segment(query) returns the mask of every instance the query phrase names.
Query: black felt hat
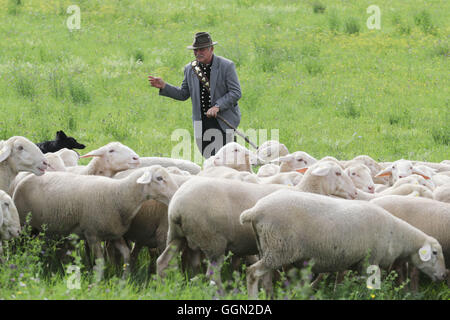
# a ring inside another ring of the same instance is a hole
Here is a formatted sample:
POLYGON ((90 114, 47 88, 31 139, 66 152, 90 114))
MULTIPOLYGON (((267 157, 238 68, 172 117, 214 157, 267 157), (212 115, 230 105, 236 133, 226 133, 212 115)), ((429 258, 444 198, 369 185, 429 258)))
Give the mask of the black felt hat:
POLYGON ((218 43, 219 42, 213 42, 209 33, 205 32, 199 32, 195 34, 194 40, 192 46, 189 46, 186 48, 191 49, 197 49, 209 47, 214 45, 218 43))

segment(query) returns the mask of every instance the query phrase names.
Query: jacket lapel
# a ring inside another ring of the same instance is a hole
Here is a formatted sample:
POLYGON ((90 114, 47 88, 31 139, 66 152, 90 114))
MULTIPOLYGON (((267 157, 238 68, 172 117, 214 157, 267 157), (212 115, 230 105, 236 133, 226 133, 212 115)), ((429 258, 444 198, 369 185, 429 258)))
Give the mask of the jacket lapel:
POLYGON ((192 83, 192 88, 194 88, 191 93, 191 99, 197 102, 197 100, 199 105, 200 103, 200 86, 198 78, 194 71, 193 72, 192 68, 191 66, 190 73, 191 77, 191 81, 190 88, 192 83))
POLYGON ((215 102, 214 99, 214 93, 218 75, 219 68, 219 64, 220 62, 217 56, 214 55, 213 62, 211 67, 210 82, 210 86, 211 102, 212 104, 215 102))

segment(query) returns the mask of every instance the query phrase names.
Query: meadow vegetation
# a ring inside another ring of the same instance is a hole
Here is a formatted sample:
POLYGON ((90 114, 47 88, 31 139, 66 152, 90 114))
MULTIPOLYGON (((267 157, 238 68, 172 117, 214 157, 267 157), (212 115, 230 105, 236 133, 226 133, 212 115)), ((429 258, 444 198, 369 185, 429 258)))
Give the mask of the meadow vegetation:
MULTIPOLYGON (((450 2, 436 0, 386 1, 348 1, 232 0, 216 1, 70 0, 0 0, 0 140, 20 134, 35 142, 53 139, 55 132, 62 129, 92 150, 113 141, 119 141, 135 150, 141 156, 171 156, 171 151, 179 142, 170 138, 174 129, 183 128, 192 132, 191 101, 181 102, 158 96, 157 90, 148 86, 147 75, 159 76, 177 86, 183 80, 183 66, 193 60, 192 51, 186 49, 197 31, 209 31, 217 44, 215 53, 235 61, 243 95, 239 102, 242 114, 240 129, 279 129, 279 139, 292 151, 303 150, 318 158, 328 155, 345 160, 364 153, 380 161, 391 161, 403 158, 439 162, 450 157, 450 62, 450 2), (77 4, 81 10, 81 29, 71 31, 66 27, 68 5, 77 4), (381 29, 369 30, 365 23, 370 16, 365 10, 372 4, 379 6, 381 13, 381 29)), ((0 264, 0 299, 181 299, 246 298, 245 268, 236 273, 225 267, 226 290, 222 295, 200 275, 191 280, 186 274, 175 271, 163 282, 147 272, 153 262, 146 253, 141 254, 138 267, 129 279, 121 280, 119 270, 108 264, 105 280, 96 282, 94 273, 84 264, 84 246, 77 244, 76 249, 58 256, 58 242, 46 241, 43 235, 35 238, 26 233, 20 239, 9 243, 5 250, 4 263, 0 264), (79 265, 81 272, 81 290, 67 288, 68 265, 79 265)), ((333 274, 324 280, 315 291, 308 287, 310 273, 307 269, 280 275, 275 288, 275 299, 450 299, 450 290, 442 283, 432 283, 424 278, 418 293, 406 291, 407 284, 398 284, 393 273, 385 274, 381 290, 367 290, 364 280, 349 276, 335 288, 333 274)), ((194 142, 191 151, 197 152, 194 142)))

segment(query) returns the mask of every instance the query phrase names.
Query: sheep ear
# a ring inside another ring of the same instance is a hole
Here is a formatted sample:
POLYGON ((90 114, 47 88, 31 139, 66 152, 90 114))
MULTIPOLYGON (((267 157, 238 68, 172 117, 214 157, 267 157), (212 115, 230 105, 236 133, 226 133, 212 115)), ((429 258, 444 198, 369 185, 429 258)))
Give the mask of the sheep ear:
POLYGON ((8 158, 11 153, 12 148, 10 144, 5 143, 2 149, 0 149, 0 162, 2 162, 8 158))
POLYGON ((265 161, 256 154, 251 152, 250 153, 249 155, 251 164, 256 165, 261 165, 265 164, 265 161))
POLYGON ((284 156, 277 158, 279 159, 275 159, 281 162, 286 162, 290 161, 295 157, 292 155, 286 155, 288 156, 284 156))
POLYGON ((421 176, 427 180, 428 180, 431 178, 428 176, 422 171, 414 167, 413 168, 413 174, 417 174, 421 176))
POLYGON ((306 167, 304 168, 303 168, 295 170, 296 172, 303 173, 304 173, 310 168, 306 167))
POLYGON ((98 157, 100 157, 104 156, 105 152, 106 151, 102 148, 98 148, 100 149, 94 150, 92 151, 87 154, 79 157, 81 158, 98 157))
POLYGON ((432 179, 428 176, 423 174, 415 173, 423 177, 424 179, 428 180, 432 179))
POLYGON ((150 170, 146 170, 143 175, 139 178, 138 178, 136 182, 139 184, 147 184, 151 182, 152 176, 152 172, 150 170))
POLYGON ((429 261, 431 258, 431 246, 428 244, 426 244, 426 245, 419 249, 419 255, 420 259, 424 262, 429 261))
POLYGON ((388 168, 387 168, 378 173, 375 177, 379 177, 390 176, 392 175, 392 168, 390 167, 388 168))
POLYGON ((329 172, 331 168, 330 166, 322 166, 324 167, 319 167, 314 169, 311 173, 312 175, 319 176, 326 176, 329 172))
POLYGON ((265 161, 262 159, 257 155, 253 153, 250 153, 250 163, 253 165, 260 165, 265 164, 265 161))

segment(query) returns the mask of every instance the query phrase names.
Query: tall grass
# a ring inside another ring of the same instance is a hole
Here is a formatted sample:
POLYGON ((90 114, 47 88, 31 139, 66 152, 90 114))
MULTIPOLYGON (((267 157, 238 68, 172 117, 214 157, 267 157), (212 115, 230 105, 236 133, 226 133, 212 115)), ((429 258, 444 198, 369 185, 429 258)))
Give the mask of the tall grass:
MULTIPOLYGON (((30 1, 0 0, 0 34, 0 140, 21 134, 36 142, 52 139, 57 130, 66 130, 92 150, 116 139, 134 149, 140 156, 169 156, 177 142, 169 139, 176 128, 188 129, 192 134, 191 101, 180 102, 158 95, 158 90, 149 87, 147 75, 159 76, 169 83, 178 86, 183 82, 183 66, 194 59, 191 50, 186 49, 196 31, 209 31, 217 44, 215 53, 230 59, 235 63, 243 94, 239 102, 242 118, 238 129, 279 129, 279 138, 291 151, 304 150, 318 158, 329 155, 342 159, 349 159, 360 154, 368 154, 377 160, 390 161, 405 158, 439 162, 449 157, 449 48, 448 44, 450 1, 436 3, 423 0, 401 1, 380 0, 376 3, 382 11, 381 30, 368 30, 366 26, 368 4, 363 1, 271 1, 242 0, 200 3, 194 7, 183 0, 152 2, 151 7, 144 1, 81 1, 81 29, 71 33, 66 27, 68 0, 30 1)), ((233 271, 228 264, 223 268, 226 290, 222 297, 203 274, 193 278, 175 269, 164 282, 147 271, 155 263, 149 255, 141 254, 137 268, 128 280, 121 280, 121 271, 108 263, 105 279, 97 283, 93 272, 84 261, 84 245, 77 246, 61 259, 58 255, 59 241, 51 244, 44 235, 29 238, 26 234, 16 243, 9 244, 3 256, 6 262, 0 265, 0 299, 59 299, 168 299, 246 298, 245 267, 233 271), (67 285, 69 264, 79 266, 81 271, 81 290, 68 290, 67 285)), ((274 291, 276 299, 449 299, 448 287, 422 279, 418 295, 411 293, 389 273, 384 273, 383 290, 377 293, 366 289, 364 280, 350 274, 344 281, 335 285, 335 275, 330 275, 312 292, 308 285, 310 273, 307 269, 278 274, 274 291)))

